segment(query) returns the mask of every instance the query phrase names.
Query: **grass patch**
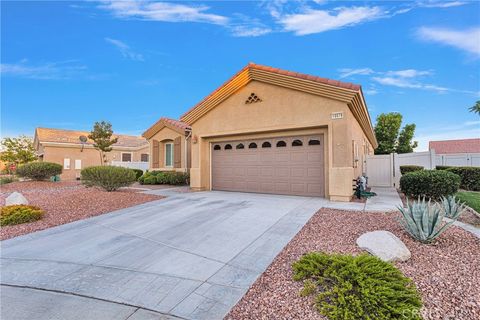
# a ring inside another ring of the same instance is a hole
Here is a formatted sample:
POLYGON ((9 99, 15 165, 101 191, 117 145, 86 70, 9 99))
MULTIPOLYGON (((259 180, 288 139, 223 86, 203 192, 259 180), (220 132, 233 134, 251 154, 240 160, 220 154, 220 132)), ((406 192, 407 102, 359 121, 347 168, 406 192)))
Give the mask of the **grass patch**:
POLYGON ((293 264, 294 280, 304 282, 304 289, 299 293, 303 296, 316 294, 315 305, 320 313, 330 319, 346 320, 369 319, 422 319, 420 309, 422 305, 420 296, 413 282, 402 274, 394 265, 367 254, 363 254, 356 256, 336 254, 330 254, 313 252, 305 255, 293 264))
POLYGON ((468 191, 462 191, 456 193, 456 197, 462 202, 465 202, 465 204, 473 209, 479 213, 480 213, 480 192, 468 191))
POLYGON ((34 206, 22 205, 12 205, 8 206, 1 207, 0 214, 0 226, 15 225, 30 222, 36 221, 42 218, 44 211, 39 208, 34 206))

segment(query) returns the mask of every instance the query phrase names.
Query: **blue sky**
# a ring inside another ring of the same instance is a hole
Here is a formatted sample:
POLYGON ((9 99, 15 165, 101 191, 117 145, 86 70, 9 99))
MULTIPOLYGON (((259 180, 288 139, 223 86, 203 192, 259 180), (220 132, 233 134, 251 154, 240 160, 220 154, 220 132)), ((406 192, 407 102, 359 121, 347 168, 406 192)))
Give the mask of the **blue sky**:
POLYGON ((404 115, 404 122, 416 122, 420 150, 425 150, 427 140, 480 137, 480 118, 466 110, 480 98, 480 3, 476 1, 374 1, 200 1, 163 2, 151 1, 89 1, 83 2, 1 1, 1 136, 24 134, 32 135, 36 126, 89 130, 95 120, 109 120, 117 133, 140 134, 161 116, 176 118, 207 95, 250 61, 285 69, 361 84, 373 121, 379 113, 397 111, 404 115))

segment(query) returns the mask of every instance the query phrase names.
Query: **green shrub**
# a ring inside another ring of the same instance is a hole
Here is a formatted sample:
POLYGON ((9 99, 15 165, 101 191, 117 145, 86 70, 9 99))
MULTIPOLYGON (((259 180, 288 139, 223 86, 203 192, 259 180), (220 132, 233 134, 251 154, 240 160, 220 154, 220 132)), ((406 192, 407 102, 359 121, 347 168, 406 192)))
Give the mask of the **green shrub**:
POLYGON ((444 170, 422 170, 420 171, 416 171, 404 174, 400 179, 400 189, 406 196, 415 198, 422 197, 438 199, 442 196, 452 195, 456 193, 460 185, 460 176, 444 170))
POLYGON ((395 266, 376 257, 366 254, 356 256, 336 254, 330 254, 313 252, 305 255, 293 264, 294 281, 304 281, 304 288, 300 295, 316 294, 315 305, 318 311, 329 319, 347 320, 366 319, 421 319, 420 310, 422 304, 420 296, 413 282, 404 276, 395 266))
POLYGON ((398 208, 401 214, 400 223, 407 233, 414 239, 423 243, 431 243, 454 223, 453 219, 451 222, 445 223, 443 221, 445 214, 444 210, 439 206, 430 203, 430 201, 426 202, 424 198, 423 200, 421 200, 410 202, 407 199, 407 208, 400 207, 398 208))
POLYGON ((13 225, 19 224, 36 221, 42 218, 44 211, 39 208, 34 206, 24 205, 12 205, 8 206, 0 207, 0 226, 13 225))
POLYGON ((446 170, 460 176, 461 180, 460 188, 470 191, 480 191, 480 167, 453 167, 446 170))
POLYGON ((172 171, 150 171, 152 172, 147 172, 141 176, 138 180, 141 184, 159 184, 180 185, 184 185, 189 183, 189 174, 187 173, 172 171))
POLYGON ((16 171, 16 174, 21 177, 28 178, 34 180, 44 180, 48 179, 53 176, 58 175, 62 173, 62 165, 54 163, 48 162, 33 162, 25 164, 18 167, 16 171))
POLYGON ((15 181, 17 180, 13 177, 8 176, 4 177, 0 177, 0 185, 2 185, 10 183, 15 181))
POLYGON ((136 175, 136 179, 138 180, 143 174, 143 170, 139 169, 130 169, 134 171, 136 175))
POLYGON ((438 165, 434 168, 437 170, 446 170, 452 168, 452 166, 446 166, 438 165))
POLYGON ((89 186, 97 186, 102 188, 107 191, 112 191, 116 190, 121 187, 129 186, 136 181, 136 177, 135 172, 131 169, 121 167, 113 166, 94 166, 85 168, 81 172, 81 180, 84 185, 89 186))
POLYGON ((154 175, 150 175, 150 176, 145 177, 143 181, 143 185, 144 184, 150 185, 157 184, 157 180, 155 176, 154 175))
POLYGON ((400 171, 402 175, 410 172, 419 171, 424 169, 424 167, 423 166, 409 165, 404 165, 400 166, 400 171))

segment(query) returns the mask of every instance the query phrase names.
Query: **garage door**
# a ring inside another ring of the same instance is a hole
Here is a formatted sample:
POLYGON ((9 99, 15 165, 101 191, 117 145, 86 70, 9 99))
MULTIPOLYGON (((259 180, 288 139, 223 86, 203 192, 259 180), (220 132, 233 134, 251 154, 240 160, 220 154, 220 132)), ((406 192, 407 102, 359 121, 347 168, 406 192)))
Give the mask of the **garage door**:
POLYGON ((218 190, 265 193, 312 196, 324 196, 324 176, 323 135, 311 135, 307 136, 298 136, 232 141, 217 143, 212 143, 212 190, 218 190))

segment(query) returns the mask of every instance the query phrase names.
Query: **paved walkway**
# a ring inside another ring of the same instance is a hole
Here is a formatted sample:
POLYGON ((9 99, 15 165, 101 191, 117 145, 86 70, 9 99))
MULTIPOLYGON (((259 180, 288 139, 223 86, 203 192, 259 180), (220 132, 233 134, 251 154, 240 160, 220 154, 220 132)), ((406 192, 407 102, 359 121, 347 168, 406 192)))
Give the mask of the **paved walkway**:
POLYGON ((173 193, 170 197, 8 240, 2 242, 1 274, 2 292, 2 319, 103 319, 122 319, 130 313, 142 320, 134 309, 139 308, 189 319, 221 319, 244 294, 280 251, 326 201, 325 199, 287 196, 220 192, 177 193, 172 190, 163 190, 173 193), (27 287, 21 289, 8 286, 27 287))

